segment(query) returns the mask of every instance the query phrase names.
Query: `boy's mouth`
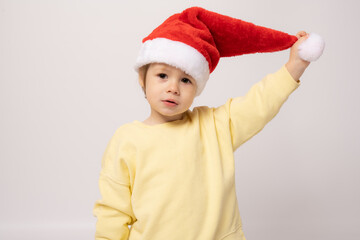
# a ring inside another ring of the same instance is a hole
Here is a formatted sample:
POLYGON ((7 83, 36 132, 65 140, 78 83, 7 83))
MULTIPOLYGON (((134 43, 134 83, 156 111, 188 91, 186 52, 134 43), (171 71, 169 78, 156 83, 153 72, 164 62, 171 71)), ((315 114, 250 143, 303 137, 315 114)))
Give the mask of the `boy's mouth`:
POLYGON ((167 100, 162 100, 162 102, 173 105, 178 105, 178 104, 175 100, 171 99, 165 99, 167 100))

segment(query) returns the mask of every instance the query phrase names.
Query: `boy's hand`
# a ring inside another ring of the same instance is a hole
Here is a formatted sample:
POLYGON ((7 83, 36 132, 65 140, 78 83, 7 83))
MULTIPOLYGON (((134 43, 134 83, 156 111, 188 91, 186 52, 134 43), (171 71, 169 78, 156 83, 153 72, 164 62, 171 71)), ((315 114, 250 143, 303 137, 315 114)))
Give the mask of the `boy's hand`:
POLYGON ((295 80, 299 82, 299 80, 302 75, 307 67, 309 66, 310 62, 302 60, 299 56, 298 49, 298 48, 301 43, 308 38, 309 34, 304 31, 301 31, 296 34, 297 38, 298 36, 298 41, 291 47, 290 52, 290 56, 288 61, 285 65, 287 69, 291 75, 295 80))

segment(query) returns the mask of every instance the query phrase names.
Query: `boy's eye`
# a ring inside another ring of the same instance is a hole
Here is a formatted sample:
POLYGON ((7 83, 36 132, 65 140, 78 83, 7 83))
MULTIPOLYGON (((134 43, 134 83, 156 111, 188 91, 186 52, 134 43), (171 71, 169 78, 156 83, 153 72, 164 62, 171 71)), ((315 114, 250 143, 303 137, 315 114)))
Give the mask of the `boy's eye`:
POLYGON ((161 78, 164 79, 168 76, 164 73, 161 73, 157 75, 161 78))
POLYGON ((185 83, 193 83, 187 78, 183 78, 181 81, 185 83))

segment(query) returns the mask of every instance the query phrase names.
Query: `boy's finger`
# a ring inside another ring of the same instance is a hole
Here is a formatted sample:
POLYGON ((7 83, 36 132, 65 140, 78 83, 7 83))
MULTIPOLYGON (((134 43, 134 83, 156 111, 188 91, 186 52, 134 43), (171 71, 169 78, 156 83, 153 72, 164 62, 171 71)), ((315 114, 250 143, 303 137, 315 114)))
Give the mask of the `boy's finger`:
POLYGON ((298 38, 300 38, 307 35, 308 34, 304 31, 301 31, 297 33, 296 36, 298 38))

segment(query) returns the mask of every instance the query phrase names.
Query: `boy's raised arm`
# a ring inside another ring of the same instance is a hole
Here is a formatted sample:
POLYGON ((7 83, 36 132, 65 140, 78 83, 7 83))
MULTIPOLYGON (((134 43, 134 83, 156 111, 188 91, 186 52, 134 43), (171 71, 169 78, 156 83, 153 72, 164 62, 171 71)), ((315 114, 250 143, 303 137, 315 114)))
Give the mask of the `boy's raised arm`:
POLYGON ((284 102, 288 99, 289 95, 300 85, 291 75, 284 65, 281 69, 274 73, 268 75, 258 83, 254 84, 245 96, 230 99, 224 106, 228 111, 231 136, 234 151, 242 144, 258 133, 279 111, 284 102))
POLYGON ((302 31, 296 35, 298 39, 291 49, 288 62, 278 71, 272 74, 268 74, 263 80, 253 85, 252 87, 245 96, 232 99, 225 105, 229 115, 230 121, 230 128, 234 150, 259 132, 278 112, 291 93, 300 85, 300 78, 310 63, 300 58, 299 53, 299 45, 303 43, 309 36, 306 32, 302 31))

